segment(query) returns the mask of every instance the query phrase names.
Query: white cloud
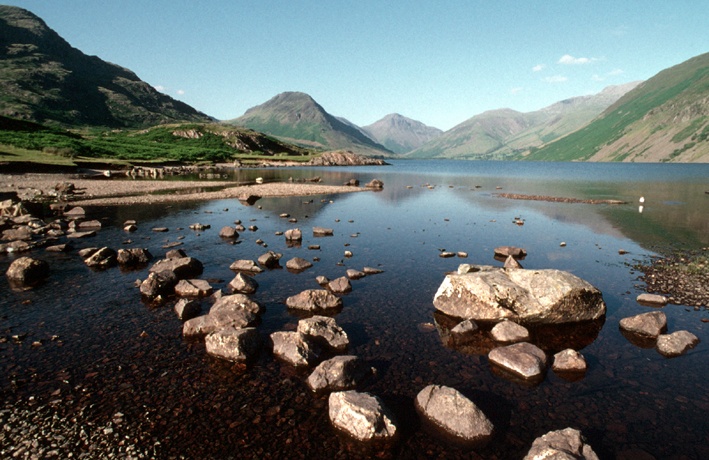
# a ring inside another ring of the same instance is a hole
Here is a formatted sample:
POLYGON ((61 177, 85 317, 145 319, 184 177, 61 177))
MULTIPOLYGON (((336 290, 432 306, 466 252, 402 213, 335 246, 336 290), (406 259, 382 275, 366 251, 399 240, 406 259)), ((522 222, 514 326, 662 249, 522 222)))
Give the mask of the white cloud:
POLYGON ((544 69, 547 66, 544 64, 537 64, 539 65, 535 65, 532 69, 533 72, 538 72, 544 69))
POLYGON ((595 58, 590 58, 582 57, 576 58, 568 54, 564 54, 558 61, 559 64, 574 65, 588 64, 599 59, 595 58))
POLYGON ((176 94, 179 95, 184 95, 185 93, 185 91, 181 89, 180 89, 176 91, 176 94))
POLYGON ((521 87, 515 87, 510 89, 510 94, 515 95, 523 91, 523 88, 521 87))
POLYGON ((546 77, 542 80, 548 83, 560 83, 565 82, 569 79, 568 78, 562 75, 556 75, 554 76, 546 77))
POLYGON ((155 89, 160 92, 163 92, 167 89, 164 86, 160 85, 155 85, 154 88, 155 89))

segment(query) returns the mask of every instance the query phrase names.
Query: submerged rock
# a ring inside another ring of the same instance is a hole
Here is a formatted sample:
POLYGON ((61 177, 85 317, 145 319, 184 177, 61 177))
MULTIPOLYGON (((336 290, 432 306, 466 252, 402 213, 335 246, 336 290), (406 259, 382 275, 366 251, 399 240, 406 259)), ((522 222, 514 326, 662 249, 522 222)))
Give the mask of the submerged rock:
POLYGON ((469 399, 454 388, 438 385, 429 385, 419 392, 415 400, 415 405, 418 412, 431 423, 442 430, 447 434, 466 444, 472 444, 476 446, 482 446, 490 440, 493 434, 494 426, 483 412, 469 399))
POLYGON ((447 275, 435 294, 434 305, 437 310, 454 317, 484 321, 499 321, 505 319, 526 323, 550 323, 555 324, 595 320, 605 315, 606 307, 600 291, 590 284, 570 273, 558 270, 509 270, 487 266, 472 266, 465 264, 455 273, 447 275))
POLYGON ((393 417, 378 397, 370 394, 349 390, 351 391, 334 392, 330 394, 328 402, 329 406, 328 414, 333 425, 359 441, 374 441, 391 440, 397 435, 397 429, 393 417))

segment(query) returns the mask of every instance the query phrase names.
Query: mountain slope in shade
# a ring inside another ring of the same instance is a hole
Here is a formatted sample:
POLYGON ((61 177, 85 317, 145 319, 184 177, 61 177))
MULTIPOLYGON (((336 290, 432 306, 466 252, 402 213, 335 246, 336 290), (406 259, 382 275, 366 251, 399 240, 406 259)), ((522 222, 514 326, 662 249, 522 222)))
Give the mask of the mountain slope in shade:
POLYGON ((526 159, 535 160, 568 161, 709 162, 709 52, 664 70, 626 94, 591 123, 576 132, 529 154, 526 159))
POLYGON ((210 117, 185 104, 160 93, 129 70, 85 54, 71 46, 37 16, 21 8, 0 5, 0 115, 39 122, 69 126, 144 127, 170 122, 185 121, 212 121, 210 117))
POLYGON ((564 136, 584 126, 639 83, 633 82, 623 85, 611 86, 594 95, 570 98, 534 112, 523 113, 509 109, 491 110, 475 116, 456 126, 408 155, 413 158, 455 158, 478 159, 516 159, 522 153, 564 136))
POLYGON ((386 147, 393 152, 399 154, 403 154, 409 152, 418 148, 430 141, 438 137, 444 132, 440 129, 428 126, 418 121, 408 118, 396 113, 385 116, 380 120, 372 124, 362 127, 362 130, 375 140, 386 147))
POLYGON ((364 154, 373 155, 391 154, 387 149, 370 138, 358 128, 331 115, 310 96, 301 92, 283 92, 264 103, 248 110, 242 116, 224 123, 242 126, 274 136, 286 141, 312 148, 327 150, 345 149, 364 154))

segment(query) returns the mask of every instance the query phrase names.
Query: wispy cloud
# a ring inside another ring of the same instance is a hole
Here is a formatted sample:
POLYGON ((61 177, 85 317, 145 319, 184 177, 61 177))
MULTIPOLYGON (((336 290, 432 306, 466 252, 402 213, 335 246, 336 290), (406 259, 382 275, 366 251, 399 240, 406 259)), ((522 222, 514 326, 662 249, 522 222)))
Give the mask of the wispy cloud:
POLYGON ((510 94, 515 95, 523 91, 524 88, 520 87, 515 87, 510 89, 510 94))
POLYGON ((179 95, 184 95, 185 93, 185 91, 181 89, 180 89, 176 91, 176 94, 179 95))
POLYGON ((155 85, 154 88, 155 89, 160 92, 165 92, 166 88, 164 86, 160 85, 155 85))
POLYGON ((538 72, 543 70, 546 66, 545 64, 538 64, 531 68, 533 72, 538 72))
POLYGON ((555 76, 551 76, 543 78, 543 82, 544 81, 548 83, 562 83, 568 81, 568 78, 562 75, 553 75, 555 76))
POLYGON ((558 64, 573 65, 581 65, 590 63, 599 60, 596 58, 579 57, 577 58, 568 54, 565 54, 559 59, 558 64))

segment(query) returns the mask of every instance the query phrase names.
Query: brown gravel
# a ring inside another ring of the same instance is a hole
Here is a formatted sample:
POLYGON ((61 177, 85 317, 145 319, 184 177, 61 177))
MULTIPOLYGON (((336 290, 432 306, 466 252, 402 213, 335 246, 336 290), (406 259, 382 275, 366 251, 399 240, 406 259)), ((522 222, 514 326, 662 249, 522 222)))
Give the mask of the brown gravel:
POLYGON ((39 195, 52 196, 57 184, 70 181, 77 188, 77 194, 72 196, 72 201, 82 205, 117 205, 191 201, 236 198, 243 194, 257 195, 262 197, 275 196, 299 196, 355 192, 366 190, 361 188, 348 186, 332 186, 313 183, 291 183, 283 182, 234 186, 234 182, 224 181, 171 181, 120 179, 80 179, 71 175, 53 174, 20 174, 14 175, 0 174, 0 192, 14 191, 23 199, 30 199, 39 195))

